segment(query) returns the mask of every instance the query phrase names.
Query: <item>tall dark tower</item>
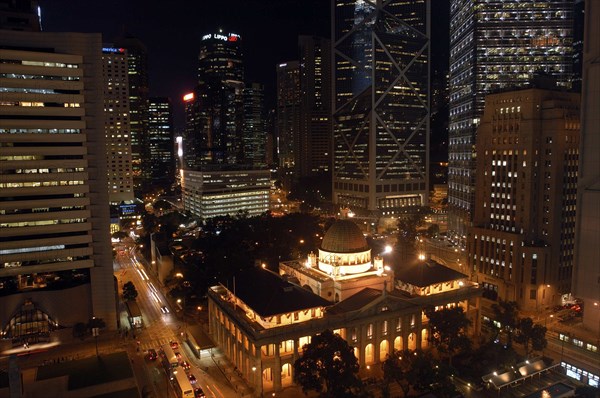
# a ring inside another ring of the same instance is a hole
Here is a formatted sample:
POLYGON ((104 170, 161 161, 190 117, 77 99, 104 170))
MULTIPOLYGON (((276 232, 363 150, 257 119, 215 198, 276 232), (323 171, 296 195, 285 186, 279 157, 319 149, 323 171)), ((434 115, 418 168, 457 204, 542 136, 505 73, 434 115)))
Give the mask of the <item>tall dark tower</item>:
POLYGON ((8 30, 27 31, 41 31, 41 10, 38 4, 38 1, 32 0, 0 0, 0 29, 8 30))
POLYGON ((541 2, 533 0, 456 0, 451 3, 450 18, 450 73, 448 202, 449 206, 448 227, 461 241, 466 238, 466 230, 472 220, 475 197, 475 149, 476 133, 484 107, 485 94, 507 88, 527 87, 537 72, 553 76, 562 87, 570 87, 573 46, 573 0, 552 0, 541 2))
POLYGON ((172 105, 170 99, 165 97, 150 97, 149 102, 148 136, 150 159, 150 173, 153 181, 159 183, 163 186, 173 183, 175 166, 174 155, 173 115, 172 105))
POLYGON ((266 154, 267 134, 266 117, 264 105, 264 85, 257 83, 250 83, 244 89, 244 128, 243 134, 244 152, 246 161, 251 164, 258 167, 262 167, 266 166, 266 154))
POLYGON ((330 40, 313 36, 299 36, 300 64, 300 85, 301 95, 299 137, 298 150, 296 154, 296 162, 300 177, 320 176, 331 171, 331 44, 330 40))
POLYGON ((397 0, 369 2, 361 0, 332 0, 333 68, 333 200, 336 204, 362 210, 373 216, 392 216, 413 206, 426 205, 428 198, 429 93, 429 1, 421 0, 401 1, 397 0))
POLYGON ((277 113, 276 117, 277 133, 277 156, 283 180, 286 185, 290 185, 296 168, 296 159, 298 150, 301 93, 300 88, 300 70, 298 61, 288 61, 288 62, 277 65, 277 113))
POLYGON ((117 41, 116 46, 125 48, 127 52, 129 87, 131 145, 132 153, 132 162, 134 177, 134 183, 136 192, 143 191, 148 188, 151 181, 151 173, 148 134, 148 101, 149 91, 148 74, 147 51, 145 45, 138 39, 134 37, 128 36, 117 41))
MULTIPOLYGON (((207 34, 202 37, 198 68, 198 84, 195 95, 195 106, 197 114, 193 118, 195 126, 186 127, 186 135, 184 139, 184 148, 194 148, 195 153, 184 155, 189 160, 187 167, 194 168, 205 162, 221 164, 236 164, 244 161, 243 146, 243 82, 244 74, 242 56, 241 36, 234 33, 225 34, 221 32, 207 34)), ((190 105, 189 101, 186 106, 190 105)))

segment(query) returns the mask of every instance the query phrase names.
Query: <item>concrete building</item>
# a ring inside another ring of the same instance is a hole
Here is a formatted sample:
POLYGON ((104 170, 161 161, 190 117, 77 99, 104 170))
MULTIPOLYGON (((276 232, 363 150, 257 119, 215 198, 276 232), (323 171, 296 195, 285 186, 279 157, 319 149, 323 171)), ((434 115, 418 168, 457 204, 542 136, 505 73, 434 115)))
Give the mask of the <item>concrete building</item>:
POLYGON ((458 305, 462 306, 473 323, 470 331, 474 336, 479 330, 479 303, 480 289, 464 275, 430 261, 421 260, 396 266, 396 279, 392 267, 379 257, 371 258, 371 252, 359 228, 349 220, 341 220, 333 224, 324 237, 318 255, 313 255, 305 260, 280 263, 279 275, 267 269, 255 268, 240 273, 225 283, 208 289, 209 329, 214 341, 254 389, 254 396, 263 396, 293 385, 293 364, 302 355, 302 347, 310 342, 312 336, 328 329, 340 334, 352 346, 360 365, 360 375, 367 378, 370 367, 379 365, 393 349, 428 348, 428 319, 424 313, 425 307, 441 308, 458 305))
POLYGON ((557 304, 571 293, 571 280, 573 273, 573 263, 577 177, 579 153, 579 94, 543 89, 524 89, 488 95, 482 120, 478 130, 476 200, 474 223, 467 236, 467 259, 475 279, 484 288, 484 297, 514 301, 518 303, 521 310, 539 311, 557 304))
POLYGON ((0 35, 0 62, 2 66, 0 101, 0 230, 0 287, 3 291, 0 301, 0 318, 3 336, 19 343, 46 339, 53 328, 87 321, 94 316, 104 319, 110 329, 116 327, 115 281, 113 275, 109 228, 109 208, 107 186, 106 140, 104 133, 102 45, 100 34, 52 33, 2 31, 0 35))
POLYGON ((122 202, 132 202, 135 198, 134 192, 132 162, 130 118, 128 65, 126 49, 105 45, 102 49, 103 75, 104 81, 104 98, 105 126, 109 200, 112 205, 116 205, 122 202))
POLYGON ((391 217, 412 207, 428 205, 429 140, 429 32, 430 0, 371 2, 362 1, 332 0, 333 136, 333 202, 340 206, 348 207, 358 214, 374 217, 391 217))
POLYGON ((484 111, 485 95, 507 88, 526 87, 537 72, 555 77, 561 87, 569 87, 572 79, 573 53, 573 19, 574 1, 554 0, 541 2, 533 0, 456 0, 451 2, 450 17, 450 102, 448 154, 449 164, 448 174, 449 192, 449 231, 464 244, 467 228, 472 223, 476 198, 475 149, 477 129, 484 111))
POLYGON ((577 190, 577 215, 575 257, 575 268, 573 280, 573 288, 575 295, 584 300, 584 312, 583 319, 584 327, 593 332, 600 338, 600 246, 597 241, 600 234, 600 159, 597 152, 600 147, 600 81, 600 64, 598 60, 600 56, 600 26, 597 22, 600 17, 600 4, 593 1, 586 1, 584 50, 582 99, 581 108, 581 129, 579 175, 577 190))
POLYGON ((244 169, 239 164, 234 167, 214 166, 205 165, 201 170, 183 170, 181 184, 184 209, 204 219, 218 216, 235 215, 241 212, 253 216, 259 215, 269 210, 270 171, 268 169, 260 170, 249 168, 244 169))

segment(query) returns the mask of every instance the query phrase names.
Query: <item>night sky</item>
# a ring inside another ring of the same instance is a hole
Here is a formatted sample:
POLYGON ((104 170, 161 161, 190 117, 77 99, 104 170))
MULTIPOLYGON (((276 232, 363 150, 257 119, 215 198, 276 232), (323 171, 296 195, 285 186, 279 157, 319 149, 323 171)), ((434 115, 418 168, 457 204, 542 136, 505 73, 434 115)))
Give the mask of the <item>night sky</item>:
MULTIPOLYGON (((109 43, 124 32, 139 38, 147 47, 149 59, 150 91, 152 96, 171 96, 175 108, 183 108, 181 96, 194 87, 200 40, 203 35, 221 28, 226 32, 233 32, 241 35, 244 43, 244 59, 247 82, 260 82, 266 85, 267 106, 274 107, 275 81, 275 65, 281 62, 298 59, 297 39, 299 34, 313 34, 330 37, 330 0, 186 0, 151 1, 133 0, 39 0, 42 11, 42 26, 45 31, 102 32, 104 42, 109 43)), ((181 116, 176 123, 181 126, 181 116)))

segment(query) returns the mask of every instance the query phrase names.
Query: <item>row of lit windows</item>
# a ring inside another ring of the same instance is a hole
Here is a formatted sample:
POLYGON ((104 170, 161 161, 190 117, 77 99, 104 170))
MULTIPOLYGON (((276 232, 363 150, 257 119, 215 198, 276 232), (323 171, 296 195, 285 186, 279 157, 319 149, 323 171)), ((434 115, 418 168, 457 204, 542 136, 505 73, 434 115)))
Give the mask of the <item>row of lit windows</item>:
POLYGON ((62 186, 81 185, 85 184, 85 181, 74 181, 72 180, 66 181, 54 181, 32 182, 16 182, 0 183, 0 188, 13 188, 34 187, 62 186))
POLYGON ((83 223, 87 222, 87 218, 73 218, 69 219, 51 220, 29 221, 20 222, 4 223, 0 223, 0 227, 3 228, 29 227, 42 226, 64 224, 83 223))

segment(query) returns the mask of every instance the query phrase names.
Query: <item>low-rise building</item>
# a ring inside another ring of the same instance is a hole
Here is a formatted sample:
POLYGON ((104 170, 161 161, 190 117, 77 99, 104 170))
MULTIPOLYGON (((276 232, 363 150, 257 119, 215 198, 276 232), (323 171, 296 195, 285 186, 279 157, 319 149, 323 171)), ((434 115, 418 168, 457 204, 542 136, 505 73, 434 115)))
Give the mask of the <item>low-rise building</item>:
POLYGON ((384 361, 392 350, 427 348, 429 331, 425 310, 431 308, 439 309, 460 304, 472 322, 470 333, 476 335, 480 329, 479 318, 479 302, 480 290, 477 284, 468 281, 467 276, 447 268, 430 260, 420 259, 413 264, 395 266, 399 278, 395 278, 393 267, 383 264, 383 259, 376 257, 371 261, 371 251, 359 228, 349 220, 339 220, 329 229, 319 249, 319 255, 312 254, 304 261, 282 262, 279 268, 279 274, 259 267, 239 273, 229 281, 209 289, 209 328, 212 338, 255 390, 257 396, 267 392, 275 392, 293 384, 293 364, 300 356, 304 345, 310 343, 312 336, 328 329, 340 334, 352 346, 361 366, 361 374, 366 377, 369 367, 384 361))

